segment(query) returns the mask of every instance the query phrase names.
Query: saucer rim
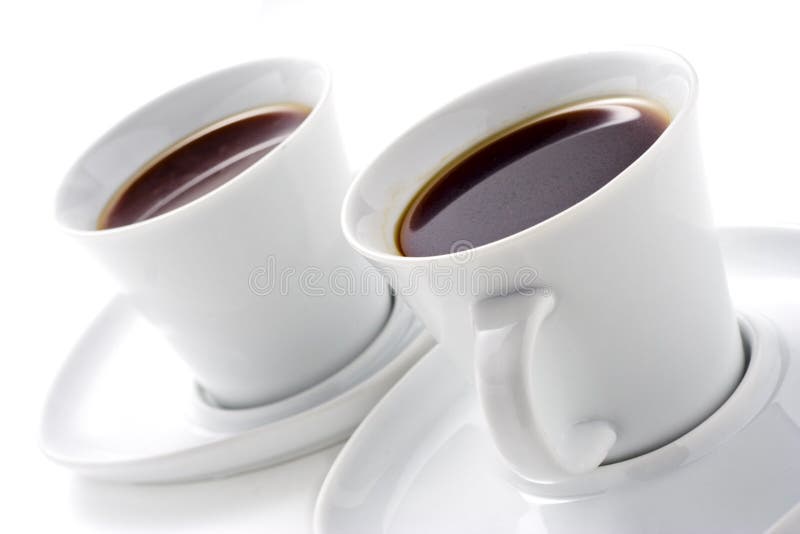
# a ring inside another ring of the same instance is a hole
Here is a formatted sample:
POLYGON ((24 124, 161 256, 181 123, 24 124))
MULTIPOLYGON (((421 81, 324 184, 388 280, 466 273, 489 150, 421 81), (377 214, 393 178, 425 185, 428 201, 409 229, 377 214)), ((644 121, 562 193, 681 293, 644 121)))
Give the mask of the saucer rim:
MULTIPOLYGON (((330 468, 319 491, 313 514, 313 532, 320 534, 332 532, 329 518, 336 509, 333 503, 334 485, 345 479, 349 460, 359 446, 359 434, 381 416, 382 408, 393 400, 395 392, 405 387, 406 383, 413 381, 431 359, 425 356, 409 370, 386 394, 359 426, 337 456, 330 468)), ((790 240, 796 243, 800 240, 800 225, 790 224, 771 224, 769 225, 731 225, 716 227, 716 233, 720 242, 741 242, 762 244, 764 240, 790 240)), ((776 387, 780 387, 784 376, 786 365, 786 352, 781 331, 769 343, 776 343, 779 353, 775 355, 777 369, 771 369, 779 374, 776 387)), ((506 480, 526 498, 534 502, 552 497, 525 496, 524 492, 514 480, 515 475, 510 475, 507 467, 503 465, 500 458, 496 458, 498 476, 506 475, 506 480)), ((744 323, 751 329, 753 322, 759 322, 762 328, 768 327, 774 328, 769 317, 748 313, 739 313, 740 323, 744 323)), ((734 260, 726 260, 726 278, 754 276, 746 267, 743 272, 736 269, 731 269, 729 263, 734 260)), ((614 475, 619 465, 652 455, 671 445, 673 441, 644 455, 600 468, 616 468, 609 474, 614 475)), ((729 406, 729 399, 708 418, 686 434, 675 441, 679 441, 688 435, 693 434, 724 407, 729 406)), ((794 262, 800 265, 800 255, 791 252, 791 248, 777 247, 783 255, 782 259, 794 256, 794 262)), ((732 395, 743 385, 752 387, 752 384, 745 384, 746 372, 732 395)), ((743 425, 747 425, 761 411, 761 406, 753 417, 748 417, 743 425)), ((800 279, 800 270, 792 275, 800 279)), ((564 498, 564 495, 553 495, 555 499, 564 498)), ((581 497, 573 493, 570 498, 581 497)), ((469 387, 465 382, 461 389, 469 387)), ((704 451, 701 457, 712 451, 704 451)), ((760 404, 768 403, 770 397, 760 404)), ((438 350, 438 345, 430 351, 438 350)), ((723 439, 729 437, 726 433, 723 439)), ((692 461, 700 458, 694 457, 692 461)))
MULTIPOLYGON (((181 482, 228 476, 283 463, 325 448, 345 440, 354 431, 376 403, 372 398, 382 399, 386 392, 422 357, 434 346, 434 340, 412 315, 401 343, 393 347, 395 354, 377 370, 328 399, 284 417, 243 429, 222 431, 204 427, 197 422, 195 408, 197 388, 193 387, 193 407, 182 416, 186 423, 207 433, 215 438, 165 452, 140 455, 136 457, 116 459, 110 458, 85 459, 59 451, 58 440, 48 428, 53 417, 57 417, 57 402, 63 399, 62 388, 64 383, 74 379, 67 376, 88 364, 80 360, 84 348, 102 326, 130 307, 122 295, 114 295, 89 323, 65 356, 57 373, 51 383, 39 418, 38 445, 43 454, 52 461, 90 478, 109 481, 154 484, 181 482), (285 428, 345 410, 349 404, 357 405, 361 414, 339 424, 324 438, 309 439, 308 445, 265 455, 261 461, 244 463, 233 461, 229 467, 214 470, 201 467, 193 469, 180 469, 177 475, 157 474, 165 470, 169 472, 169 464, 179 462, 188 455, 204 455, 256 438, 261 434, 275 435, 283 433, 285 428)), ((373 341, 379 338, 401 307, 408 308, 395 298, 389 316, 373 341)), ((355 362, 372 346, 372 342, 350 362, 355 362)), ((228 410, 215 409, 221 413, 228 410)))

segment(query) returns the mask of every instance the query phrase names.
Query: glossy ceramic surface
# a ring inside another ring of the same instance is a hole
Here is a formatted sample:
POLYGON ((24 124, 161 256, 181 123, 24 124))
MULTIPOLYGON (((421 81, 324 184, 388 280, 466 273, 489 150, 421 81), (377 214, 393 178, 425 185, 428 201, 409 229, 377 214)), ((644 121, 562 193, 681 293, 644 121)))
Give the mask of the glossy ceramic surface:
POLYGON ((510 474, 501 462, 483 420, 473 386, 439 346, 410 371, 370 414, 339 456, 324 485, 316 511, 317 534, 402 533, 611 533, 615 534, 653 532, 759 533, 778 523, 780 532, 796 532, 800 525, 791 526, 793 507, 800 499, 800 339, 800 230, 791 228, 739 228, 719 232, 733 300, 751 350, 747 372, 733 394, 718 411, 686 435, 656 451, 630 460, 603 466, 566 483, 544 484, 528 483, 510 474))
POLYGON ((356 178, 345 199, 342 224, 349 242, 384 273, 446 351, 474 373, 478 395, 497 447, 512 468, 529 478, 542 481, 562 480, 594 469, 603 462, 618 461, 653 450, 685 433, 718 408, 742 376, 744 359, 705 187, 696 122, 697 79, 691 67, 679 55, 660 49, 631 49, 576 55, 529 67, 477 88, 429 116, 393 143, 356 178), (660 102, 673 117, 669 126, 647 151, 606 185, 578 203, 532 227, 489 244, 434 257, 402 257, 394 244, 394 224, 421 184, 453 156, 510 124, 571 102, 617 95, 639 96, 660 102))
POLYGON ((406 307, 396 302, 388 322, 370 345, 339 372, 310 388, 278 402, 251 409, 224 409, 208 403, 189 372, 160 333, 121 297, 109 303, 70 354, 52 388, 43 415, 41 440, 44 452, 54 460, 82 474, 101 479, 130 482, 169 482, 223 476, 288 460, 345 439, 381 397, 434 343, 406 307))
POLYGON ((336 272, 359 275, 368 265, 348 247, 338 226, 340 204, 352 176, 345 157, 334 108, 328 71, 316 63, 295 59, 270 59, 231 67, 186 84, 148 104, 120 122, 82 155, 61 184, 56 204, 56 217, 63 228, 111 273, 130 302, 162 330, 198 380, 222 405, 237 408, 255 406, 296 394, 338 371, 370 343, 388 317, 390 298, 387 291, 333 291, 330 283, 336 272), (184 206, 148 220, 109 230, 95 231, 96 219, 113 192, 147 161, 191 133, 246 110, 284 102, 302 104, 314 109, 304 122, 279 146, 226 184, 184 206))

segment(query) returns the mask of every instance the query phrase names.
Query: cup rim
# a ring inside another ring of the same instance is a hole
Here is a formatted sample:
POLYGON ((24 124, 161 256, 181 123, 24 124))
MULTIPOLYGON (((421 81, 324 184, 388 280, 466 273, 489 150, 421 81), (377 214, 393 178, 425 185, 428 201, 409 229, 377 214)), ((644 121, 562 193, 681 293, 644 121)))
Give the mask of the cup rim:
MULTIPOLYGON (((327 64, 303 57, 287 56, 278 56, 253 60, 214 70, 180 84, 145 102, 126 114, 109 127, 86 148, 81 153, 63 175, 58 185, 53 203, 52 213, 56 223, 60 229, 68 234, 81 237, 118 235, 137 230, 180 216, 185 212, 194 210, 206 203, 220 192, 247 178, 257 168, 272 160, 279 150, 272 150, 228 181, 208 192, 176 208, 150 218, 116 227, 102 229, 98 228, 86 229, 78 228, 65 222, 60 215, 62 190, 69 182, 70 178, 85 159, 109 140, 110 135, 118 129, 136 120, 139 114, 187 91, 191 91, 215 78, 224 77, 233 72, 253 68, 278 68, 282 65, 291 64, 301 64, 310 69, 315 68, 322 73, 323 81, 319 96, 306 117, 276 148, 292 144, 309 126, 321 112, 321 110, 330 98, 332 87, 332 70, 327 64)), ((197 131, 209 128, 212 124, 200 126, 197 131)))
POLYGON ((344 236, 353 248, 366 257, 385 264, 406 264, 452 260, 462 263, 465 252, 472 257, 508 246, 512 243, 538 233, 573 213, 578 209, 583 209, 587 203, 597 202, 598 197, 606 196, 609 190, 615 188, 645 159, 664 143, 664 138, 677 128, 677 124, 684 122, 684 117, 696 106, 698 90, 698 76, 693 66, 683 55, 671 49, 655 46, 629 46, 623 47, 595 49, 579 53, 563 55, 519 68, 474 87, 424 115, 388 144, 364 167, 356 174, 345 195, 340 216, 340 223, 344 236), (608 54, 632 55, 669 58, 673 64, 682 66, 689 84, 686 99, 665 129, 652 144, 629 165, 600 188, 561 211, 534 225, 507 236, 469 249, 428 256, 404 256, 399 252, 393 253, 364 244, 356 235, 354 218, 352 224, 350 214, 356 204, 355 198, 361 185, 370 177, 373 167, 380 159, 385 154, 397 144, 415 135, 422 127, 436 120, 438 116, 464 106, 469 103, 482 92, 491 88, 509 83, 517 76, 530 71, 541 70, 556 64, 596 55, 600 56, 608 54))

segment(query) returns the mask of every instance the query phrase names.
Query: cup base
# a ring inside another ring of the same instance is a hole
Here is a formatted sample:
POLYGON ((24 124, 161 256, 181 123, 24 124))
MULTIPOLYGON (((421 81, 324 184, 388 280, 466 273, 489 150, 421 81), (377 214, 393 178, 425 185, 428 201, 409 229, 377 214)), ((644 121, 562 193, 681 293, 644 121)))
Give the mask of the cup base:
POLYGON ((258 406, 243 408, 232 408, 226 407, 217 402, 212 395, 199 384, 195 384, 195 390, 192 419, 203 428, 219 432, 239 432, 284 419, 330 401, 345 392, 361 383, 379 369, 391 363, 401 349, 422 332, 423 328, 408 307, 393 297, 389 316, 378 334, 369 345, 343 368, 314 385, 298 393, 276 401, 258 406))
POLYGON ((592 472, 559 482, 542 483, 528 479, 508 469, 501 468, 501 475, 527 498, 535 501, 541 499, 566 499, 602 493, 635 482, 639 482, 660 476, 712 453, 724 443, 732 438, 763 411, 768 401, 777 390, 783 370, 785 356, 777 330, 771 320, 759 314, 751 315, 741 314, 739 322, 745 353, 745 372, 739 383, 726 401, 706 419, 682 436, 658 448, 637 456, 616 462, 603 464, 592 472))

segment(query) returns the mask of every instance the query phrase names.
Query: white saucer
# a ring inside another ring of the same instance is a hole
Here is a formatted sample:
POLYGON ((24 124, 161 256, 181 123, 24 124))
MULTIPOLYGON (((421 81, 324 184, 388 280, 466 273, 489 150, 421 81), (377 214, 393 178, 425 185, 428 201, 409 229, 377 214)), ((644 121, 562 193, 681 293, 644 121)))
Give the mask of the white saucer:
MULTIPOLYGON (((734 304, 741 314, 743 334, 751 346, 747 372, 731 398, 705 422, 673 443, 638 458, 602 467, 569 483, 539 484, 517 479, 504 468, 484 427, 472 385, 443 350, 434 347, 385 397, 359 427, 341 453, 325 481, 316 508, 315 527, 318 534, 471 533, 613 533, 672 532, 735 533, 764 532, 800 501, 800 228, 739 228, 720 231, 734 304)), ((784 532, 800 532, 797 524, 784 532)))
POLYGON ((90 477, 127 482, 172 482, 227 475, 287 460, 344 440, 385 393, 434 343, 407 307, 395 301, 388 321, 370 346, 343 369, 317 385, 294 396, 259 408, 233 410, 216 407, 194 384, 189 370, 152 325, 146 321, 119 296, 102 311, 70 354, 53 385, 45 406, 40 440, 45 453, 54 460, 90 477))

